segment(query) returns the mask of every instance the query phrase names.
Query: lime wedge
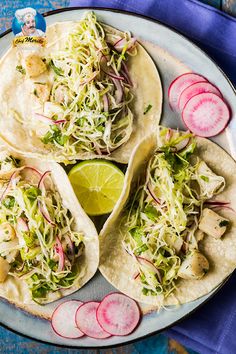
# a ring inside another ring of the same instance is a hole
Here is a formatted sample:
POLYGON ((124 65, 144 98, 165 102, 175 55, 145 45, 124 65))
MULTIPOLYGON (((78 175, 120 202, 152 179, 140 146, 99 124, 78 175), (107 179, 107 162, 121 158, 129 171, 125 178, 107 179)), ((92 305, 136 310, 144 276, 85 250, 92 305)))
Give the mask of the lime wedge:
POLYGON ((84 161, 74 166, 69 173, 69 178, 78 199, 87 214, 92 215, 100 215, 110 213, 113 209, 121 194, 124 183, 124 174, 120 169, 110 162, 102 160, 90 160, 88 161, 84 161))

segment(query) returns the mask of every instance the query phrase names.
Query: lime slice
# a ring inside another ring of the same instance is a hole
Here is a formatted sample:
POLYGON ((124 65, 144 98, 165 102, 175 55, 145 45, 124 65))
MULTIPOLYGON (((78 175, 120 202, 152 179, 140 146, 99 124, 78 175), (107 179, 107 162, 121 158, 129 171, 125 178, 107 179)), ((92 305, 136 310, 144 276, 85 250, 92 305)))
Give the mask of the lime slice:
POLYGON ((84 161, 74 166, 69 173, 69 178, 78 199, 87 214, 92 215, 100 215, 110 213, 113 209, 120 196, 124 182, 124 173, 112 163, 102 160, 90 160, 88 161, 84 161))

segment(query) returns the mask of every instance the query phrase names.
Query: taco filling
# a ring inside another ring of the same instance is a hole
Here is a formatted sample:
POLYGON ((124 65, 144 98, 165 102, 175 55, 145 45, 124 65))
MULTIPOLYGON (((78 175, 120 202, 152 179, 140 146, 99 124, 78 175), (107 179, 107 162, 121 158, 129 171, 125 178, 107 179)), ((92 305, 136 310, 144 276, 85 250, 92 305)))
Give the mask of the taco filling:
POLYGON ((94 12, 88 12, 80 21, 55 23, 47 28, 47 45, 39 51, 17 51, 15 47, 9 51, 0 63, 0 72, 4 73, 4 81, 0 89, 0 96, 5 97, 1 103, 0 124, 4 124, 4 131, 0 134, 3 140, 10 145, 13 149, 26 155, 64 162, 101 156, 128 162, 129 156, 139 137, 149 133, 150 129, 157 125, 160 118, 162 99, 161 83, 155 64, 144 49, 129 32, 122 32, 98 21, 94 12), (14 86, 15 90, 14 98, 9 93, 9 87, 14 86), (5 72, 9 70, 9 63, 11 63, 11 73, 5 78, 5 72), (144 78, 142 72, 142 65, 145 69, 144 78), (13 136, 12 131, 18 132, 13 136), (119 148, 124 148, 121 152, 119 148))
POLYGON ((142 291, 144 295, 152 295, 163 294, 166 298, 175 288, 178 277, 186 279, 201 279, 209 269, 208 259, 198 250, 198 243, 204 236, 205 229, 204 224, 208 225, 207 234, 215 238, 216 230, 219 230, 219 238, 223 235, 229 222, 211 210, 205 217, 207 210, 203 204, 206 200, 221 192, 226 184, 224 178, 215 174, 209 168, 203 160, 193 156, 196 144, 192 135, 175 133, 167 129, 163 129, 160 134, 159 148, 148 162, 146 174, 141 177, 127 206, 124 218, 127 231, 124 236, 123 244, 125 249, 133 258, 136 263, 138 272, 136 276, 143 285, 142 291))
MULTIPOLYGON (((234 228, 232 218, 224 211, 233 213, 229 203, 216 195, 223 195, 228 188, 225 178, 214 172, 202 157, 204 150, 204 155, 211 158, 213 154, 207 155, 209 151, 214 151, 214 143, 196 138, 190 133, 182 133, 166 128, 161 128, 157 138, 151 142, 151 137, 142 142, 134 154, 127 173, 126 191, 123 195, 123 200, 105 225, 101 233, 101 258, 100 269, 103 275, 116 287, 130 296, 141 301, 161 305, 175 303, 176 296, 183 302, 192 300, 210 291, 217 280, 227 273, 228 268, 236 266, 232 258, 236 248, 228 245, 233 242, 234 228)), ((225 169, 227 177, 233 170, 233 163, 229 162, 225 157, 225 169)), ((230 184, 231 191, 235 186, 230 184)))
POLYGON ((8 155, 1 160, 0 177, 1 181, 0 214, 0 282, 2 283, 10 276, 26 282, 32 298, 36 302, 40 303, 47 300, 49 293, 71 288, 74 284, 78 285, 85 269, 81 269, 80 260, 84 252, 84 232, 75 230, 75 220, 71 213, 63 204, 62 199, 51 177, 51 171, 42 172, 33 166, 27 165, 19 165, 20 161, 8 155))

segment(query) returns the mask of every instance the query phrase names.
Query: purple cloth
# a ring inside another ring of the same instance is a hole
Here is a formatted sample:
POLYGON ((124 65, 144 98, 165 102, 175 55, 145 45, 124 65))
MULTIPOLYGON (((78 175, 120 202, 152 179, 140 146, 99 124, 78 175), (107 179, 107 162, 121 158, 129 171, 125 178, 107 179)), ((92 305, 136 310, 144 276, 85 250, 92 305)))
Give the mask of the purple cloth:
MULTIPOLYGON (((149 16, 160 21, 177 30, 190 38, 209 54, 213 58, 232 80, 236 85, 236 20, 230 16, 198 1, 194 0, 72 0, 69 6, 109 7, 133 12, 149 16)), ((234 274, 226 285, 205 305, 195 312, 189 319, 182 321, 180 325, 174 327, 166 332, 170 336, 175 338, 187 346, 203 354, 232 354, 236 353, 236 341, 235 337, 236 321, 236 274, 234 274)))
POLYGON ((71 0, 70 6, 106 7, 130 11, 148 16, 158 20, 167 25, 177 30, 190 38, 211 56, 220 66, 236 85, 236 19, 212 7, 195 0, 71 0))

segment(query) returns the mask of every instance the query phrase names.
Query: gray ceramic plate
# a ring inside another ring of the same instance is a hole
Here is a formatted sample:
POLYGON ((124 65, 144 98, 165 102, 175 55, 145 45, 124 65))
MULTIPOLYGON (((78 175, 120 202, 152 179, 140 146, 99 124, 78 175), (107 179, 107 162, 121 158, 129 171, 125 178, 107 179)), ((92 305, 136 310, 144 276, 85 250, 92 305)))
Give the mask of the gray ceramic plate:
MULTIPOLYGON (((167 90, 171 81, 180 74, 190 70, 201 74, 218 86, 231 107, 233 116, 235 115, 236 109, 235 93, 228 79, 209 57, 184 37, 156 22, 143 17, 117 11, 96 9, 95 12, 100 20, 122 30, 129 30, 138 37, 151 55, 159 68, 163 85, 164 97, 164 109, 161 123, 173 127, 183 128, 181 121, 168 107, 167 90)), ((48 321, 34 317, 16 308, 4 301, 0 301, 1 324, 19 333, 35 339, 58 345, 69 347, 109 347, 126 343, 163 330, 185 317, 210 298, 218 290, 216 289, 209 294, 195 301, 178 307, 151 313, 145 315, 137 329, 131 335, 124 337, 112 337, 105 340, 97 340, 86 337, 75 340, 64 339, 54 334, 48 321)), ((72 299, 89 300, 100 300, 106 294, 114 290, 98 272, 95 277, 84 287, 78 292, 68 297, 72 299)), ((87 9, 68 9, 49 13, 46 19, 48 25, 58 21, 79 20, 87 9)), ((234 116, 228 130, 214 140, 229 152, 235 156, 230 138, 236 125, 234 116)), ((13 36, 11 32, 0 37, 0 57, 8 49, 11 44, 13 36)), ((60 301, 46 306, 50 312, 60 301)))

